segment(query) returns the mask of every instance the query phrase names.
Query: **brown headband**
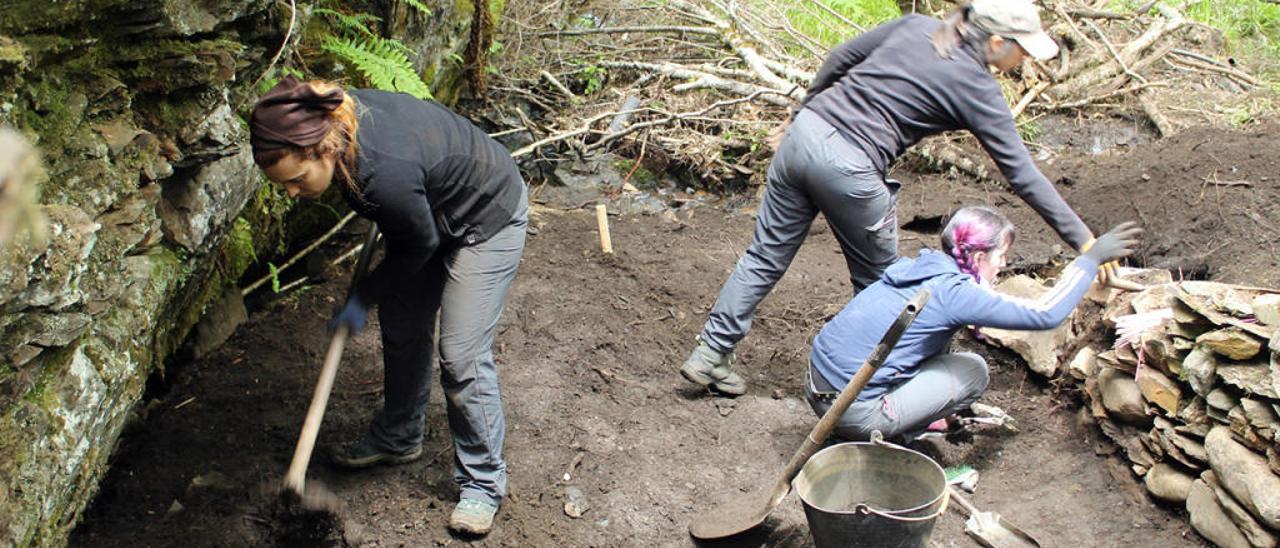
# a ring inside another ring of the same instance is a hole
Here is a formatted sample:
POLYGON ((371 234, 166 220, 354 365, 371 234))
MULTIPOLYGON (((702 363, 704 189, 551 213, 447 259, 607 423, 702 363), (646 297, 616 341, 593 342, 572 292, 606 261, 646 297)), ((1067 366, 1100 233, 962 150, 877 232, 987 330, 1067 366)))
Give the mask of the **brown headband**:
POLYGON ((261 151, 289 147, 308 147, 321 141, 328 133, 332 124, 328 115, 342 104, 346 94, 339 88, 321 94, 310 85, 288 75, 259 100, 252 113, 250 121, 251 145, 255 151, 261 151))

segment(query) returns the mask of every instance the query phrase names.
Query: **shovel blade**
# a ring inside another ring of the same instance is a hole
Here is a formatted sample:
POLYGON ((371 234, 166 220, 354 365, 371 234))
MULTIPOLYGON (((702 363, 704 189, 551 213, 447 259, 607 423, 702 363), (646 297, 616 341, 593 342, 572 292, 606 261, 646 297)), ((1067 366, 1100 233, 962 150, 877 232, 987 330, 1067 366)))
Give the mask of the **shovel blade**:
POLYGON ((746 532, 762 524, 776 506, 773 489, 763 488, 734 498, 713 509, 694 516, 689 525, 689 534, 697 540, 711 540, 725 538, 746 532))
POLYGON ((965 532, 976 539, 981 544, 989 548, 1040 548, 1040 544, 1031 536, 1005 520, 998 513, 983 511, 972 513, 965 524, 965 532))

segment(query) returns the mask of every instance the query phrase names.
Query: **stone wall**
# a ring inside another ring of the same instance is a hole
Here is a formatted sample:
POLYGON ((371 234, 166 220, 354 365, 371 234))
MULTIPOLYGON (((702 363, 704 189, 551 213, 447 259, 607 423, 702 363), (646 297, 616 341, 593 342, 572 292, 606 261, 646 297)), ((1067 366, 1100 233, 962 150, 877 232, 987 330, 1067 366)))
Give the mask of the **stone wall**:
MULTIPOLYGON (((20 239, 0 252, 0 535, 0 544, 61 545, 95 491, 122 430, 136 413, 149 378, 162 374, 165 362, 220 295, 238 295, 233 286, 249 265, 281 247, 279 222, 291 204, 263 185, 246 146, 245 107, 252 99, 250 87, 275 52, 288 21, 289 4, 264 0, 84 0, 10 3, 0 13, 0 124, 16 127, 42 152, 45 167, 40 200, 49 224, 47 240, 20 239)), ((399 1, 370 3, 369 10, 384 17, 389 27, 427 38, 402 38, 423 55, 420 69, 444 60, 467 28, 455 3, 442 3, 433 13, 411 12, 399 1)))
MULTIPOLYGON (((1153 499, 1186 511, 1191 526, 1212 544, 1223 547, 1274 548, 1280 540, 1280 290, 1197 281, 1174 282, 1170 272, 1159 270, 1127 271, 1148 286, 1144 291, 1127 293, 1095 287, 1072 321, 1052 332, 1002 332, 984 329, 991 341, 1019 353, 1038 374, 1059 378, 1060 386, 1075 386, 1084 396, 1087 413, 1127 459, 1153 499)), ((1044 287, 1019 290, 1036 282, 1016 277, 1001 285, 1001 290, 1025 296, 1043 294, 1044 287)))

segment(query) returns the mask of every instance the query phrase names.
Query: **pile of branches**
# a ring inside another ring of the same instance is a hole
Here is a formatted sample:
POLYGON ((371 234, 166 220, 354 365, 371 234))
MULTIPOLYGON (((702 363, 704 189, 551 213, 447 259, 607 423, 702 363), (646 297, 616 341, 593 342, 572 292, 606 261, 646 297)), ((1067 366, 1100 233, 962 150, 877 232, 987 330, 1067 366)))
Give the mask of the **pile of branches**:
MULTIPOLYGON (((643 161, 675 162, 696 173, 709 188, 734 181, 762 182, 769 151, 760 145, 768 131, 781 125, 801 99, 828 50, 819 41, 795 28, 776 2, 758 2, 747 7, 734 0, 670 0, 659 4, 570 6, 560 2, 539 6, 509 6, 504 30, 505 50, 490 90, 533 107, 508 114, 521 122, 511 132, 528 132, 530 140, 515 154, 535 162, 556 162, 568 156, 588 155, 612 148, 643 161)), ((1176 8, 1151 1, 1127 14, 1104 10, 1105 0, 1086 3, 1068 1, 1044 2, 1046 23, 1064 45, 1062 56, 1048 64, 1033 62, 1009 81, 1015 118, 1089 109, 1125 109, 1148 119, 1161 136, 1178 130, 1152 98, 1153 90, 1170 85, 1163 77, 1194 72, 1225 79, 1243 89, 1259 86, 1253 77, 1230 64, 1181 47, 1180 31, 1195 26, 1176 8)), ((958 170, 980 179, 991 179, 987 160, 953 137, 939 137, 912 148, 911 155, 932 167, 958 170)), ((804 0, 791 7, 820 15, 842 35, 851 37, 866 30, 819 0, 804 0)), ((926 2, 923 6, 940 14, 953 7, 926 2)))

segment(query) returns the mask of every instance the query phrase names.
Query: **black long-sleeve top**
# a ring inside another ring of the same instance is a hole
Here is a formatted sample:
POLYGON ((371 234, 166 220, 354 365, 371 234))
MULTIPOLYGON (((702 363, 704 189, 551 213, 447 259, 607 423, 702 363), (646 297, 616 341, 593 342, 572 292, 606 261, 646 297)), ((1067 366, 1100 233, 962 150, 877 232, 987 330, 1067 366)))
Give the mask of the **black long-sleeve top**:
POLYGON ((923 15, 909 15, 871 30, 833 49, 815 77, 803 104, 838 129, 844 138, 864 150, 882 173, 910 146, 924 138, 945 131, 968 129, 976 136, 1013 188, 1067 243, 1078 249, 1091 238, 1091 232, 1037 167, 1021 139, 997 80, 988 70, 984 56, 965 43, 958 45, 949 60, 938 55, 930 39, 943 22, 923 15))
POLYGON ((510 223, 519 205, 523 181, 509 151, 467 120, 435 102, 421 100, 406 94, 369 90, 354 90, 350 93, 357 101, 359 155, 355 177, 363 190, 362 201, 346 196, 356 212, 377 223, 387 245, 386 257, 360 285, 357 292, 366 303, 377 303, 407 284, 422 282, 417 277, 442 246, 471 245, 485 241, 510 223))

